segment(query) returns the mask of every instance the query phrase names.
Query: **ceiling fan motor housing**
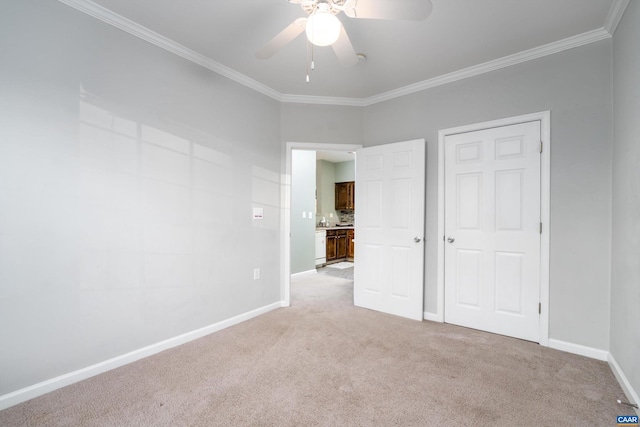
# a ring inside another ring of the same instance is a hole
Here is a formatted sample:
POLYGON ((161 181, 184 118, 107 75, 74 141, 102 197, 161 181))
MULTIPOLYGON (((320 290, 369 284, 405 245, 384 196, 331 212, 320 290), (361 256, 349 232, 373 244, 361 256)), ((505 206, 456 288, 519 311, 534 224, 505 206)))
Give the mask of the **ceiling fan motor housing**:
POLYGON ((343 11, 351 10, 355 8, 357 0, 289 0, 291 3, 300 4, 301 8, 309 15, 313 14, 317 10, 319 6, 324 4, 328 6, 328 12, 335 15, 343 11))

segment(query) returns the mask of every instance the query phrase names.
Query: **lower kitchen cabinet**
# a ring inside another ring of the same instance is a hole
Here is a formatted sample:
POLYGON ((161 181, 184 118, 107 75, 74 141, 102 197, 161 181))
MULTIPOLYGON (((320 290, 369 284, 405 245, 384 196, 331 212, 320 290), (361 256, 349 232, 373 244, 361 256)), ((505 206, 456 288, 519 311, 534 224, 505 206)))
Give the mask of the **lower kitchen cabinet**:
POLYGON ((326 241, 326 260, 327 262, 345 259, 348 257, 353 258, 353 240, 354 230, 343 230, 327 230, 326 241))
POLYGON ((347 257, 347 230, 341 230, 337 240, 337 257, 338 259, 342 259, 347 257))
POLYGON ((326 262, 332 261, 337 259, 337 236, 329 230, 326 237, 326 262))

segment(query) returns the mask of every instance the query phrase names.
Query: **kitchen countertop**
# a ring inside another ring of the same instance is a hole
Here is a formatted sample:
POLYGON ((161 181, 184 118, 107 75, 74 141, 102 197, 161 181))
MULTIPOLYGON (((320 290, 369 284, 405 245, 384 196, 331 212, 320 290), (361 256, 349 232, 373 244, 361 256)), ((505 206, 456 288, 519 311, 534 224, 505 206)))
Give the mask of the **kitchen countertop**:
POLYGON ((316 231, 329 230, 340 230, 344 229, 345 230, 354 229, 354 226, 331 226, 329 227, 316 227, 316 231))

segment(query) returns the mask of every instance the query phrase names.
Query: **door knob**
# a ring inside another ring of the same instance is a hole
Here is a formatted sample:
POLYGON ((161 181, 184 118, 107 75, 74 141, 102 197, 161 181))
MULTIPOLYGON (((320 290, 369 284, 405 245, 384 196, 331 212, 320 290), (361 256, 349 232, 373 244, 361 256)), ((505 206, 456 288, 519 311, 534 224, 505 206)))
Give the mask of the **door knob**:
POLYGON ((414 242, 419 243, 421 240, 421 238, 416 236, 415 238, 414 236, 414 242))
POLYGON ((453 243, 455 240, 455 238, 451 237, 450 237, 446 240, 450 243, 453 243))

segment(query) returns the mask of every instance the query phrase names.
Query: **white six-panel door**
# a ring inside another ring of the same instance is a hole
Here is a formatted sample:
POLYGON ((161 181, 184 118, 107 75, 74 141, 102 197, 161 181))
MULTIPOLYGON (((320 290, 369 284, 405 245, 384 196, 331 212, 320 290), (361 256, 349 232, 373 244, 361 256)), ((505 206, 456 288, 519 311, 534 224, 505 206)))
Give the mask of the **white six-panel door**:
POLYGON ((539 317, 540 265, 540 121, 525 123, 447 136, 445 143, 445 322, 538 342, 540 336, 539 317))
POLYGON ((355 202, 356 208, 355 230, 354 305, 422 321, 423 315, 424 225, 425 169, 425 140, 417 140, 360 149, 356 154, 356 175, 355 202))

